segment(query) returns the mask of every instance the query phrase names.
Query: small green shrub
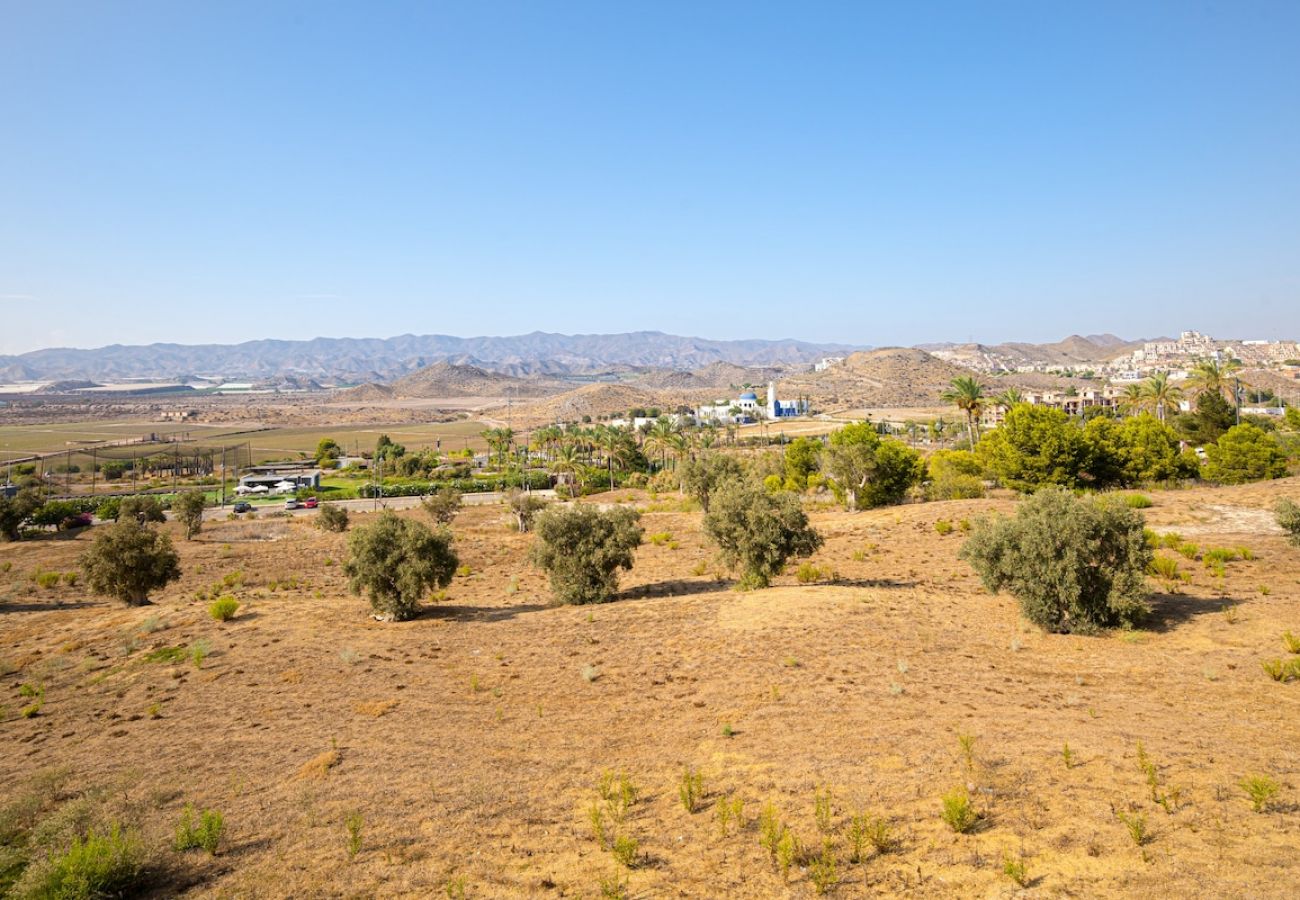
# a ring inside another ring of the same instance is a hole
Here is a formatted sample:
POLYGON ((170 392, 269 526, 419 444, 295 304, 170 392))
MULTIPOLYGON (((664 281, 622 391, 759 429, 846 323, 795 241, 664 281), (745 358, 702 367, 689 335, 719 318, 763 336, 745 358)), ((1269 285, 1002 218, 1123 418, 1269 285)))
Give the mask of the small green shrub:
POLYGON ((226 622, 233 618, 240 607, 240 603, 232 596, 227 595, 219 598, 208 607, 209 614, 215 621, 226 622))
POLYGON ((934 528, 937 534, 944 536, 951 534, 954 530, 953 524, 950 520, 944 519, 939 519, 934 524, 934 528))
POLYGON ((822 789, 814 792, 814 820, 819 831, 823 834, 829 834, 832 826, 832 798, 829 789, 822 789))
POLYGON ((205 639, 201 638, 191 643, 189 654, 190 660, 195 668, 201 668, 204 660, 210 653, 210 643, 205 639))
POLYGON ((1287 661, 1276 659, 1261 661, 1261 667, 1272 680, 1279 682, 1288 682, 1300 679, 1300 657, 1287 661))
POLYGON ((38 586, 45 589, 51 589, 58 586, 61 579, 61 573, 57 572, 39 572, 34 577, 38 586))
POLYGON ((206 809, 201 812, 196 823, 194 806, 187 804, 183 812, 181 820, 177 826, 173 845, 175 850, 182 852, 192 849, 202 849, 215 857, 224 833, 224 819, 219 811, 206 809))
POLYGON ((801 584, 807 584, 820 582, 829 578, 829 573, 824 569, 809 562, 805 562, 800 565, 796 571, 796 580, 801 584))
POLYGON ((1281 788, 1275 780, 1266 776, 1254 775, 1243 779, 1240 785, 1251 801, 1254 812, 1259 813, 1264 812, 1281 788))
POLYGON ((1167 589, 1171 589, 1183 580, 1183 574, 1180 570, 1176 560, 1166 556, 1154 556, 1148 571, 1153 576, 1158 578, 1167 589))
POLYGON ((662 546, 672 540, 672 533, 664 531, 648 535, 648 539, 652 545, 658 546, 662 546))
POLYGON ((1159 546, 1169 549, 1177 549, 1183 542, 1182 536, 1176 532, 1168 532, 1160 536, 1159 541, 1159 546))
POLYGON ((1195 560, 1199 554, 1200 550, 1198 545, 1192 542, 1182 542, 1175 548, 1180 555, 1189 560, 1195 560))
POLYGON ((1139 493, 1121 495, 1121 502, 1126 506, 1133 509, 1143 509, 1150 508, 1153 504, 1150 497, 1139 493))
POLYGON ((144 661, 149 662, 176 663, 184 660, 188 654, 186 648, 182 645, 168 647, 162 647, 149 652, 143 657, 144 661))
POLYGON ((703 796, 703 779, 700 773, 687 768, 683 772, 679 784, 679 800, 688 813, 695 813, 703 796))
POLYGON ((784 825, 781 821, 774 805, 769 801, 760 809, 759 822, 759 841, 761 846, 768 851, 774 863, 777 855, 777 849, 786 830, 784 825))
POLYGON ((608 838, 606 826, 604 809, 597 802, 593 801, 588 808, 588 819, 593 836, 602 850, 606 849, 608 845, 608 838))
POLYGON ((639 844, 634 838, 624 835, 617 836, 611 846, 611 851, 617 861, 628 869, 635 868, 638 861, 639 844))
POLYGON ((1145 815, 1141 813, 1126 813, 1120 810, 1116 816, 1125 826, 1130 838, 1136 846, 1143 846, 1150 842, 1151 838, 1145 815))
POLYGON ((142 891, 144 871, 144 852, 137 834, 114 823, 102 834, 91 828, 84 839, 74 838, 67 852, 50 856, 44 863, 37 863, 24 875, 23 882, 12 895, 36 898, 66 898, 70 900, 132 896, 142 891))
POLYGON ((789 829, 784 829, 776 846, 776 862, 783 879, 788 879, 789 871, 802 855, 802 846, 797 837, 789 829))
POLYGON ((1282 634, 1282 640, 1287 651, 1293 654, 1300 654, 1300 637, 1288 630, 1282 634))
POLYGON ((823 839, 822 852, 812 861, 808 868, 809 878, 813 885, 815 892, 819 895, 825 894, 838 883, 834 845, 830 839, 823 839))
POLYGON ((1238 558, 1238 553, 1235 549, 1227 548, 1207 548, 1202 555, 1203 564, 1208 568, 1222 567, 1225 564, 1238 558))
POLYGON ((1025 862, 1021 859, 1015 859, 1008 855, 1004 856, 1002 870, 1003 874, 1020 887, 1026 887, 1029 882, 1028 871, 1025 862))
POLYGON ((955 833, 964 834, 971 832, 979 822, 980 816, 974 808, 969 795, 964 788, 958 788, 942 796, 942 819, 955 833))
POLYGON ((356 858, 362 847, 362 839, 364 823, 364 819, 359 811, 353 811, 346 816, 344 824, 347 834, 346 848, 349 859, 356 858))

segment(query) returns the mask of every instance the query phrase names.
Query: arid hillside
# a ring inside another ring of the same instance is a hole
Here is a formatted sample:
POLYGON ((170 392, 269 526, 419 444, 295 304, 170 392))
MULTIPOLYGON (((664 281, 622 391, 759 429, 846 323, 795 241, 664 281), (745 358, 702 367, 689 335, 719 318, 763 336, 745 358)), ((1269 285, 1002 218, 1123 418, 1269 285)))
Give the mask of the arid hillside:
POLYGON ((1278 494, 1300 499, 1300 479, 1255 486, 1151 493, 1150 526, 1200 545, 1249 549, 1218 578, 1198 562, 1178 559, 1191 578, 1179 594, 1158 594, 1146 629, 1088 637, 1048 635, 1024 624, 1012 598, 988 595, 958 554, 966 521, 1015 506, 1012 498, 902 506, 852 514, 808 501, 826 544, 813 560, 824 580, 804 585, 788 574, 767 590, 738 594, 714 565, 696 513, 673 499, 621 493, 596 500, 637 503, 648 535, 617 602, 595 607, 550 607, 546 580, 525 562, 530 537, 509 531, 501 507, 467 508, 453 525, 463 568, 444 598, 408 624, 377 623, 344 585, 345 536, 320 533, 305 519, 212 523, 195 542, 177 541, 185 575, 146 608, 126 608, 88 595, 80 583, 40 586, 36 572, 70 572, 91 535, 0 545, 0 797, 58 838, 59 822, 127 820, 154 851, 149 868, 157 897, 432 896, 463 888, 466 897, 596 897, 618 880, 633 897, 812 897, 816 877, 833 896, 991 897, 1017 893, 1006 864, 1023 865, 1027 896, 1293 897, 1300 831, 1300 684, 1271 681, 1260 661, 1287 656, 1280 635, 1300 631, 1300 549, 1287 545, 1266 510, 1278 494), (223 813, 227 830, 216 856, 170 849, 186 803, 223 813), (964 786, 981 818, 971 834, 956 834, 941 820, 942 795, 964 786), (765 808, 800 842, 785 873, 761 844, 765 808), (1280 793, 1257 813, 1239 785, 1252 774, 1276 779, 1280 793), (205 610, 216 593, 236 596, 239 615, 220 625, 205 610), (593 807, 608 842, 635 840, 628 869, 593 834, 593 807), (680 799, 685 771, 699 776, 694 812, 680 799), (1123 819, 1145 829, 1140 846, 1123 819), (853 834, 867 837, 854 862, 853 834))

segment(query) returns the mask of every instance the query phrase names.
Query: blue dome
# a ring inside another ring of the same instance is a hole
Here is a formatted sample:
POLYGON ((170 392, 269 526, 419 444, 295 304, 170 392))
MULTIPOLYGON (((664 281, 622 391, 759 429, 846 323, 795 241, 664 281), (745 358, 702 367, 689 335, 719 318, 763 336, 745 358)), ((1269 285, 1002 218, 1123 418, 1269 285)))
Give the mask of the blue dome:
POLYGON ((739 399, 742 400, 756 400, 758 399, 755 393, 748 392, 741 395, 739 399))

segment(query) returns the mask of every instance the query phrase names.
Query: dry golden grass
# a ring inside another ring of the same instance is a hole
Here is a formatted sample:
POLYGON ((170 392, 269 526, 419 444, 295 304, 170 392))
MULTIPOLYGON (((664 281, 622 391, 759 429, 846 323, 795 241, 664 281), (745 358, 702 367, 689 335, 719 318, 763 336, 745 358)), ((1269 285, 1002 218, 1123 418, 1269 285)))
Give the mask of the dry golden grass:
POLYGON ((1010 498, 906 506, 852 515, 816 505, 812 518, 827 540, 813 564, 839 573, 838 581, 800 586, 793 570, 765 592, 737 593, 714 576, 698 513, 647 512, 646 532, 670 532, 680 547, 643 546, 618 602, 596 607, 550 607, 545 578, 525 564, 529 536, 509 531, 501 508, 467 507, 455 524, 461 559, 473 572, 411 623, 376 623, 327 558, 344 559, 346 535, 324 534, 294 519, 272 540, 218 523, 193 542, 177 541, 186 575, 144 610, 88 597, 83 586, 28 590, 34 568, 69 570, 90 536, 0 546, 0 561, 14 562, 0 593, 0 796, 44 767, 67 767, 84 784, 115 784, 125 772, 145 773, 137 817, 164 843, 185 802, 224 812, 230 840, 217 861, 196 855, 174 861, 177 889, 190 896, 437 896, 463 876, 469 897, 597 896, 618 865, 593 839, 589 808, 602 803, 609 836, 637 841, 636 868, 621 871, 634 897, 811 897, 825 827, 838 848, 835 895, 986 896, 1016 892, 1004 861, 1023 862, 1034 895, 1291 897, 1300 847, 1300 684, 1276 684, 1260 670, 1260 660, 1284 655, 1282 631, 1300 632, 1300 553, 1272 529, 1266 512, 1276 495, 1300 498, 1300 480, 1237 488, 1152 492, 1151 527, 1185 534, 1202 546, 1249 547, 1257 558, 1228 562, 1222 580, 1197 562, 1179 595, 1156 595, 1156 617, 1144 631, 1087 637, 1048 635, 1024 625, 1011 598, 989 596, 957 554, 963 533, 937 534, 933 525, 1015 507, 1010 498), (759 841, 759 814, 768 803, 804 849, 784 877, 759 841), (241 617, 218 628, 193 594, 238 570, 241 617), (884 818, 895 846, 848 863, 851 817, 884 818), (971 834, 956 834, 940 819, 942 795, 965 789, 981 818, 971 834), (635 801, 620 812, 598 796, 603 772, 625 773, 637 787, 635 801), (1267 812, 1255 813, 1240 783, 1253 774, 1276 779, 1281 791, 1267 812), (210 643, 203 665, 143 662, 151 649, 210 643), (677 795, 684 770, 699 772, 704 792, 693 815, 677 795), (33 719, 18 717, 22 683, 44 686, 44 707, 33 719), (1117 814, 1144 816, 1152 839, 1139 848, 1117 814), (741 821, 718 826, 722 800, 742 801, 741 821), (350 859, 346 821, 361 820, 361 849, 350 859), (1157 772, 1155 790, 1137 762, 1138 741, 1157 772), (958 735, 972 737, 968 760, 958 735))

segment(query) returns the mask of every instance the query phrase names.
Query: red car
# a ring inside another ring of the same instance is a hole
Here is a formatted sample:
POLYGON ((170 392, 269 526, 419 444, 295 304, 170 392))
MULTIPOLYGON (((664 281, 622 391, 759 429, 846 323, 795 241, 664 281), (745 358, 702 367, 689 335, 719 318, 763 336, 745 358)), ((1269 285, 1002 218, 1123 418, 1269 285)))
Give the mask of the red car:
POLYGON ((314 509, 318 507, 318 499, 314 497, 309 497, 302 501, 302 507, 308 509, 314 509))

